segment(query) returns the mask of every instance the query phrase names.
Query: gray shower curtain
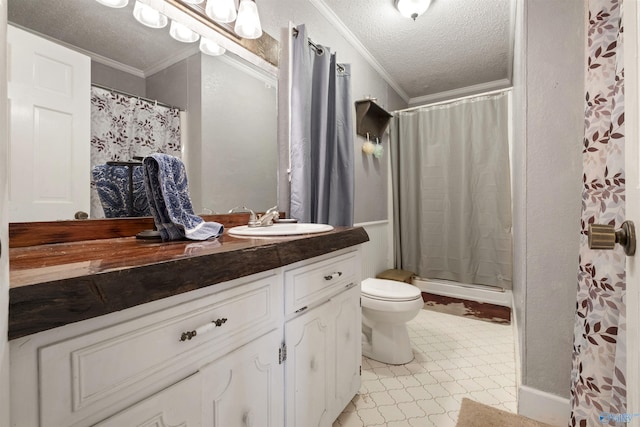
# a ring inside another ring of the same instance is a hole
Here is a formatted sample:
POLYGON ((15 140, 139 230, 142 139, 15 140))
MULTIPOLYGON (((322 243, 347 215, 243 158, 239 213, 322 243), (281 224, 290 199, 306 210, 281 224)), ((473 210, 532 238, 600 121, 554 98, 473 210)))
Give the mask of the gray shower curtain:
POLYGON ((422 278, 450 280, 470 284, 490 285, 510 289, 512 272, 511 221, 511 199, 507 112, 509 96, 504 92, 497 95, 479 97, 397 113, 391 123, 391 153, 393 185, 396 266, 415 272, 422 278))
POLYGON ((298 25, 298 35, 294 38, 291 56, 292 63, 291 128, 291 188, 290 209, 291 217, 303 222, 325 223, 337 226, 353 226, 354 196, 354 168, 352 112, 349 65, 336 63, 336 54, 330 52, 329 48, 318 45, 318 49, 310 47, 304 25, 298 25))

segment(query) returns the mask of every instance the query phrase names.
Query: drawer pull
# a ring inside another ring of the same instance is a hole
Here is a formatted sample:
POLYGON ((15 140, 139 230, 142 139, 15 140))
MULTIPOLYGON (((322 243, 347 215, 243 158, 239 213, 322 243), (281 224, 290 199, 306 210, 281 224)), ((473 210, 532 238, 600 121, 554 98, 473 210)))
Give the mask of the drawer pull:
POLYGON ((221 318, 199 327, 194 330, 185 332, 184 331, 181 335, 180 341, 185 341, 190 340, 196 336, 201 335, 213 329, 222 325, 227 322, 227 318, 221 318))
POLYGON ((327 281, 329 281, 339 277, 342 275, 342 272, 338 271, 340 272, 336 272, 329 275, 324 276, 324 279, 327 281))
POLYGON ((305 306, 295 311, 295 313, 299 313, 307 309, 308 307, 309 306, 305 306))

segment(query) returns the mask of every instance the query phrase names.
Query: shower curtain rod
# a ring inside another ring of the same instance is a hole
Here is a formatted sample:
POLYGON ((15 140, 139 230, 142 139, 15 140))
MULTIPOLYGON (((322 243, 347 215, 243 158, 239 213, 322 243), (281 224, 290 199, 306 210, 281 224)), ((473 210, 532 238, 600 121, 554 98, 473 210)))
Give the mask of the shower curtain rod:
MULTIPOLYGON (((309 38, 307 38, 309 46, 313 48, 316 52, 317 53, 321 53, 323 50, 323 48, 319 46, 315 43, 309 38)), ((337 65, 339 72, 344 72, 345 70, 344 66, 340 64, 337 64, 337 65)), ((298 31, 296 27, 293 27, 292 32, 293 30, 293 37, 297 37, 298 35, 298 31)))
POLYGON ((184 109, 154 100, 129 93, 101 85, 92 83, 91 86, 105 90, 122 95, 127 96, 134 98, 157 105, 172 109, 176 109, 180 111, 184 111, 184 109))
POLYGON ((398 110, 392 111, 393 114, 401 112, 405 112, 415 110, 426 107, 429 107, 451 103, 467 99, 478 97, 485 96, 511 91, 513 89, 510 87, 486 92, 471 95, 463 96, 458 98, 440 101, 429 104, 424 104, 416 106, 398 110))

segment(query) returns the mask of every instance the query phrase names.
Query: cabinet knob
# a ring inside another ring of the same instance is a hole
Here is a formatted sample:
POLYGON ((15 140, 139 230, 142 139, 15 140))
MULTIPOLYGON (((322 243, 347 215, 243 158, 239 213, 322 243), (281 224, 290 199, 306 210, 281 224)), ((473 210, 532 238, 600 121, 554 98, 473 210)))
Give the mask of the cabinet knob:
POLYGON ((331 274, 324 276, 324 279, 327 281, 329 281, 340 277, 343 273, 339 271, 340 272, 335 272, 331 274))

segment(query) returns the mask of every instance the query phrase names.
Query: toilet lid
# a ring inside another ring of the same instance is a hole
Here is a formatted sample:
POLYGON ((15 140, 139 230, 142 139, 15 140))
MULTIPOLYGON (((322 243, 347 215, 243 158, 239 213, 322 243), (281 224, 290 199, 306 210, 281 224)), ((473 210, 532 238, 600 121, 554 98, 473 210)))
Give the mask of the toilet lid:
POLYGON ((417 299, 421 297, 421 290, 415 286, 402 282, 384 279, 369 278, 362 281, 361 289, 362 294, 368 297, 376 299, 398 301, 408 301, 417 299))

